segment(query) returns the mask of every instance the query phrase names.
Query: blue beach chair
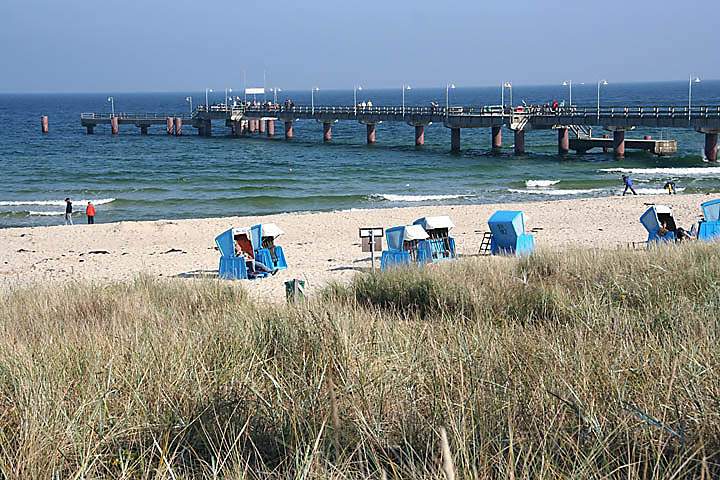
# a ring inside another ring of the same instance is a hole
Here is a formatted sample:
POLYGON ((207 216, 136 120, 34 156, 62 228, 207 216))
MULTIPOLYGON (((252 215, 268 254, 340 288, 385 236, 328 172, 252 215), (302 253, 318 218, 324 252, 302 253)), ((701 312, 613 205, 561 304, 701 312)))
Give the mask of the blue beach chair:
POLYGON ((409 225, 407 226, 398 226, 386 229, 385 233, 387 245, 387 250, 383 251, 381 257, 381 270, 385 270, 397 266, 410 265, 416 263, 426 263, 431 261, 432 255, 429 244, 422 242, 430 237, 420 225, 409 225))
POLYGON ((455 242, 454 238, 450 236, 450 230, 455 227, 449 216, 436 216, 432 217, 423 217, 414 221, 413 225, 420 225, 425 230, 429 237, 427 240, 422 240, 420 243, 428 245, 420 249, 421 253, 430 252, 430 256, 427 260, 423 258, 423 263, 428 262, 435 262, 453 259, 457 257, 455 242))
POLYGON ((258 224, 251 227, 251 237, 255 260, 264 264, 269 268, 280 270, 287 269, 287 265, 284 252, 281 246, 275 245, 275 239, 284 233, 278 226, 272 223, 266 224, 258 224))
POLYGON ((533 235, 525 233, 525 224, 524 213, 520 211, 499 210, 494 213, 487 222, 491 232, 491 240, 490 249, 492 255, 514 255, 519 256, 528 255, 532 253, 534 249, 534 239, 533 235))
POLYGON ((704 218, 699 222, 697 236, 698 240, 710 241, 715 240, 720 240, 720 199, 715 199, 701 204, 704 218))
POLYGON ((648 232, 648 245, 655 243, 661 243, 674 242, 676 239, 676 233, 677 227, 670 207, 663 205, 653 205, 648 208, 639 220, 648 232))
POLYGON ((247 229, 236 229, 232 228, 215 237, 215 242, 221 254, 218 272, 219 277, 223 279, 248 279, 248 274, 245 259, 240 252, 236 251, 236 237, 246 235, 250 231, 247 229))

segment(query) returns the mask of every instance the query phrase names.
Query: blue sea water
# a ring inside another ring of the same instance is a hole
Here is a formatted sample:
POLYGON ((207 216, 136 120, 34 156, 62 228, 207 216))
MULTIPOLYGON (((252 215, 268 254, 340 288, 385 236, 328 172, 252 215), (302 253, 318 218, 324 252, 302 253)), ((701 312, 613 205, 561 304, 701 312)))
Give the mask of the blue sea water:
MULTIPOLYGON (((555 131, 530 131, 526 136, 526 155, 517 157, 512 154, 512 131, 503 131, 503 152, 491 156, 489 130, 462 130, 462 153, 450 154, 450 132, 440 124, 427 127, 425 147, 415 147, 413 127, 403 124, 380 124, 377 129, 378 144, 366 146, 364 125, 342 121, 333 126, 333 142, 322 143, 322 125, 309 121, 296 122, 293 142, 283 140, 281 123, 276 128, 276 139, 231 137, 225 126, 214 125, 214 138, 197 137, 195 130, 186 124, 184 137, 167 137, 163 126, 152 127, 148 136, 140 136, 138 128, 123 125, 119 136, 110 136, 109 127, 98 127, 94 135, 87 135, 78 118, 82 112, 108 112, 107 95, 114 95, 116 112, 187 112, 186 95, 204 103, 204 92, 152 93, 117 93, 98 94, 0 94, 0 227, 61 224, 64 197, 73 198, 79 211, 88 198, 96 202, 99 222, 260 214, 284 212, 438 204, 481 203, 615 195, 620 189, 620 168, 632 172, 640 193, 660 192, 665 181, 672 177, 682 192, 712 192, 720 190, 720 166, 706 163, 703 157, 703 135, 687 129, 637 129, 627 137, 651 136, 677 139, 679 151, 675 156, 659 158, 643 152, 629 152, 625 160, 614 160, 612 154, 594 153, 558 157, 555 131), (50 134, 40 134, 39 116, 50 115, 50 134)), ((602 90, 602 105, 687 105, 687 82, 632 84, 610 84, 602 90)), ((472 106, 500 104, 499 87, 473 88, 452 89, 450 104, 472 106)), ((514 102, 546 103, 567 98, 567 87, 560 86, 514 87, 514 102)), ((694 85, 693 105, 720 105, 720 81, 708 81, 694 85)), ((360 91, 358 100, 371 100, 375 106, 401 104, 401 88, 360 91)), ((445 102, 445 88, 406 91, 406 105, 429 105, 430 101, 445 102)), ((352 105, 353 90, 317 91, 316 105, 352 105)), ((573 104, 595 106, 596 84, 573 86, 573 104)), ((310 104, 310 91, 281 92, 279 100, 291 97, 297 105, 310 104)), ((223 102, 223 92, 211 94, 211 102, 223 102)))

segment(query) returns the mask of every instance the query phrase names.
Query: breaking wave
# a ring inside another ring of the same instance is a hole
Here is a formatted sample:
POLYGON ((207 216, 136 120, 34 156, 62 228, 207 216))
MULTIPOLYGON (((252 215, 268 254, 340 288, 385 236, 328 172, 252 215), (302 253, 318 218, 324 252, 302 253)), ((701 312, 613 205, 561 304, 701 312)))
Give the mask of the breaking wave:
POLYGON ((669 168, 614 168, 600 169, 599 172, 610 173, 626 173, 640 175, 660 175, 664 177, 679 176, 711 176, 720 175, 720 167, 698 167, 676 168, 667 167, 669 168))
POLYGON ((471 197, 474 195, 406 195, 384 194, 374 194, 370 196, 373 199, 377 199, 396 202, 409 202, 432 201, 465 198, 471 197))
POLYGON ((560 183, 560 180, 526 180, 525 183, 526 187, 533 188, 538 188, 549 187, 560 183))
MULTIPOLYGON (((65 206, 65 200, 16 200, 14 201, 0 201, 0 206, 65 206)), ((116 200, 115 198, 105 198, 107 199, 87 200, 73 200, 73 204, 87 204, 88 201, 92 201, 96 205, 101 205, 110 203, 116 200)))
POLYGON ((596 192, 604 191, 606 189, 561 189, 539 188, 531 188, 529 189, 508 189, 508 191, 512 193, 531 194, 536 194, 552 196, 579 195, 596 192))

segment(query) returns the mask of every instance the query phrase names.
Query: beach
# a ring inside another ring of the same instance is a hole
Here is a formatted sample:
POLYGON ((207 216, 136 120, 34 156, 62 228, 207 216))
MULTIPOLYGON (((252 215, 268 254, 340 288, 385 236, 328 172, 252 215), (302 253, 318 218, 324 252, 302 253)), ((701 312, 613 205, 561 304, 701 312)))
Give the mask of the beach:
POLYGON ((294 278, 307 280, 309 294, 333 281, 346 281, 357 272, 370 268, 370 255, 361 251, 358 234, 359 227, 388 227, 410 223, 422 216, 449 215, 457 227, 452 231, 460 256, 476 255, 490 215, 498 209, 523 210, 526 215, 526 228, 535 232, 537 248, 615 248, 646 240, 646 232, 638 220, 649 202, 672 206, 678 225, 689 228, 700 216, 699 205, 713 195, 693 195, 615 196, 611 197, 504 204, 436 206, 283 214, 266 216, 124 222, 90 225, 13 228, 0 230, 0 241, 4 247, 0 255, 0 285, 7 288, 41 282, 60 282, 77 281, 108 282, 129 279, 141 274, 157 277, 199 278, 216 276, 219 256, 214 243, 215 236, 228 228, 273 222, 286 232, 276 242, 284 248, 289 268, 268 279, 239 282, 258 300, 278 301, 284 299, 284 281, 294 278))

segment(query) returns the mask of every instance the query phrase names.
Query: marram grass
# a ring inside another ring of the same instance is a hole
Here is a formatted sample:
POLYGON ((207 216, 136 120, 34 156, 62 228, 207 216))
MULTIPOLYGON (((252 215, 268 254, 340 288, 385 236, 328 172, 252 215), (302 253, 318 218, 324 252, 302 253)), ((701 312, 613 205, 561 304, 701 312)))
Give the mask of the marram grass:
POLYGON ((717 478, 720 474, 720 349, 718 345, 720 302, 720 248, 709 244, 647 251, 588 251, 542 252, 527 259, 481 258, 425 268, 358 276, 348 285, 330 285, 317 299, 295 306, 257 304, 248 299, 239 285, 227 282, 163 281, 140 277, 132 282, 109 285, 39 285, 5 291, 0 306, 0 472, 7 479, 50 478, 202 479, 225 478, 514 478, 624 478, 717 478))

